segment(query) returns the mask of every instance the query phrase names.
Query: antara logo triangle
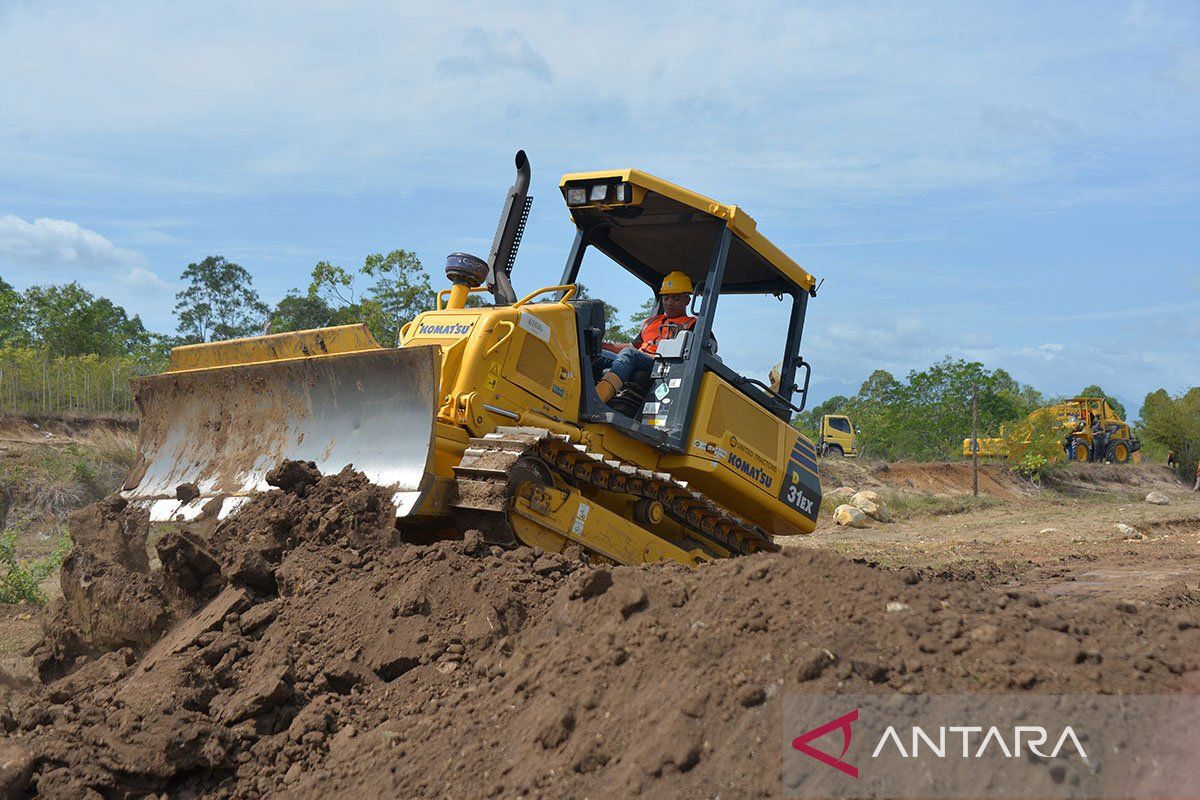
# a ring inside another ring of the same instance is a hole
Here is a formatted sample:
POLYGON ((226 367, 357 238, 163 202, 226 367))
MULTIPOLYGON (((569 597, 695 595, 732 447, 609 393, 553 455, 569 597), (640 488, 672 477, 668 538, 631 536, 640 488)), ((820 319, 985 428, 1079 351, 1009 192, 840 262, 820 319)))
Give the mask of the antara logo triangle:
POLYGON ((804 733, 792 741, 792 748, 857 779, 859 774, 857 768, 842 760, 850 746, 852 733, 852 723, 858 720, 859 710, 855 710, 804 733), (842 746, 840 754, 835 757, 810 745, 813 740, 818 739, 835 730, 840 730, 842 734, 842 746))

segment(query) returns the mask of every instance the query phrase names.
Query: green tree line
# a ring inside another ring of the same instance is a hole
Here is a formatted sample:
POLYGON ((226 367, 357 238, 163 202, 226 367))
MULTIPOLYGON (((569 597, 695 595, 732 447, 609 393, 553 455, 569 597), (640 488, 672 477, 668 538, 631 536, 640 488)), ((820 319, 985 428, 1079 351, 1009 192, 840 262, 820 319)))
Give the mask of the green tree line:
POLYGON ((97 297, 74 282, 60 285, 33 286, 20 293, 0 277, 0 411, 20 413, 46 413, 72 411, 96 413, 131 412, 134 406, 129 389, 129 378, 160 370, 169 347, 170 339, 148 331, 137 315, 132 316, 107 298, 97 297))
MULTIPOLYGON (((923 370, 911 370, 902 381, 883 369, 870 374, 853 397, 837 395, 798 415, 794 424, 815 439, 824 414, 846 414, 860 428, 859 447, 864 456, 889 460, 932 460, 960 457, 964 440, 972 431, 972 396, 978 391, 978 430, 981 437, 998 435, 1003 425, 1026 419, 1033 411, 1063 399, 1048 397, 1034 387, 1017 382, 1005 369, 989 370, 981 363, 947 357, 923 370)), ((1105 397, 1118 415, 1125 416, 1124 406, 1097 385, 1089 385, 1073 396, 1105 397)))
POLYGON ((980 435, 998 430, 1001 424, 1026 416, 1045 402, 1043 395, 1032 387, 1020 384, 1003 369, 987 370, 982 363, 947 357, 926 369, 910 371, 903 381, 883 369, 872 372, 853 397, 835 396, 798 416, 798 427, 815 435, 825 414, 847 414, 861 430, 859 441, 863 455, 887 460, 948 458, 961 452, 963 438, 970 435, 972 420, 972 395, 977 386, 980 435))
POLYGON ((119 356, 154 359, 161 353, 163 337, 149 332, 137 315, 130 317, 125 310, 106 298, 97 297, 74 282, 62 285, 33 286, 20 293, 0 277, 0 348, 34 348, 51 357, 94 355, 104 358, 119 356))

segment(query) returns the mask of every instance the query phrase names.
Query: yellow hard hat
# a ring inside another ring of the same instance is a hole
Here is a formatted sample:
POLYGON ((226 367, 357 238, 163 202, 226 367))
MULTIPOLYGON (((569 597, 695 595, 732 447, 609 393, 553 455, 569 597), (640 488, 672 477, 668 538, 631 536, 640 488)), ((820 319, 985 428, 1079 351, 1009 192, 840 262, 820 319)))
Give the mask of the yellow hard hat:
POLYGON ((693 291, 693 286, 689 277, 681 271, 673 271, 664 277, 659 294, 691 294, 693 291))

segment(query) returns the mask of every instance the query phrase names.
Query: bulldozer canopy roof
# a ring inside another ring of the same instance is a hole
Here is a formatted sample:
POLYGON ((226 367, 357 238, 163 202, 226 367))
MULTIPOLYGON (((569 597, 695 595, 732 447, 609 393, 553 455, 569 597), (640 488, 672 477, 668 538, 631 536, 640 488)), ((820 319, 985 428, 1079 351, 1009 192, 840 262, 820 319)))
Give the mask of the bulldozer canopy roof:
POLYGON ((726 205, 636 169, 624 169, 565 174, 559 183, 564 195, 569 187, 627 183, 634 188, 627 202, 567 204, 577 228, 589 233, 589 242, 632 270, 657 290, 661 277, 674 270, 684 271, 695 283, 705 280, 721 220, 727 223, 733 234, 725 269, 722 292, 752 292, 792 294, 796 289, 812 293, 816 279, 759 232, 754 219, 737 205, 726 205))

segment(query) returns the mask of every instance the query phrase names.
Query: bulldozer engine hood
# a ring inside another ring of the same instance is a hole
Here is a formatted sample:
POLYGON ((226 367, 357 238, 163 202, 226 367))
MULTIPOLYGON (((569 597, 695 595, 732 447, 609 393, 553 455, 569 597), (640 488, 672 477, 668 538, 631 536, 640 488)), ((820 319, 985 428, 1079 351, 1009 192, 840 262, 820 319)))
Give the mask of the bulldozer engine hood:
POLYGON ((430 469, 441 355, 438 347, 417 346, 400 349, 383 349, 192 370, 136 379, 134 389, 140 420, 137 457, 123 485, 122 497, 149 508, 154 522, 196 518, 210 502, 220 501, 218 516, 223 518, 255 494, 271 490, 265 475, 284 460, 312 461, 322 473, 338 472, 350 464, 376 484, 392 489, 397 516, 417 515, 434 480, 430 469), (199 492, 193 499, 176 489, 183 484, 193 484, 199 492))

